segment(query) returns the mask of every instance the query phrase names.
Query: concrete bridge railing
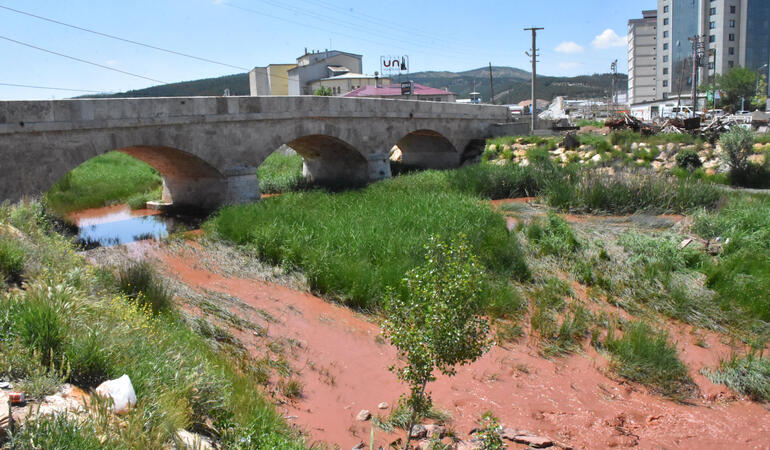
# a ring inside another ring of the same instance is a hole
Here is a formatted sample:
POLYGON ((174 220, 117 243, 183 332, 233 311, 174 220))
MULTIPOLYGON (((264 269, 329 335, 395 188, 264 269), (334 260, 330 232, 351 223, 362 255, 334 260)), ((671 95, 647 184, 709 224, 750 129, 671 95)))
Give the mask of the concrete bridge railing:
POLYGON ((389 150, 397 144, 402 151, 404 164, 426 168, 457 168, 470 142, 495 134, 494 125, 510 120, 507 108, 499 106, 375 99, 300 96, 296 97, 188 97, 0 102, 0 200, 14 200, 44 192, 71 170, 90 158, 114 150, 129 154, 155 167, 164 177, 164 200, 210 208, 229 203, 253 201, 260 197, 255 169, 274 151, 285 143, 303 156, 305 175, 319 183, 368 182, 390 177, 389 150))

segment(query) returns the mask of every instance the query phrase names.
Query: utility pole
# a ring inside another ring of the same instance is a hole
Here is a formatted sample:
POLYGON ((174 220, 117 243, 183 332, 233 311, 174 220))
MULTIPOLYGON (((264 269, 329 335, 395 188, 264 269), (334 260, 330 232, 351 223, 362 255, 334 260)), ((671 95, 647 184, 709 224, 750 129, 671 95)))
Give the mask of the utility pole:
POLYGON ((489 64, 490 90, 491 92, 490 99, 490 103, 495 105, 493 81, 492 68, 491 61, 489 64))
POLYGON ((692 105, 693 117, 695 117, 695 113, 697 110, 697 93, 699 69, 703 60, 703 51, 704 53, 703 43, 701 36, 695 35, 688 39, 692 44, 693 53, 692 56, 693 60, 692 77, 691 103, 692 105))
POLYGON ((538 50, 536 46, 536 34, 538 30, 545 30, 541 27, 533 27, 529 28, 525 28, 524 31, 531 31, 532 37, 532 42, 531 53, 525 52, 525 54, 531 58, 532 68, 531 95, 532 99, 531 112, 531 134, 534 134, 535 130, 536 116, 536 66, 538 54, 538 50))
POLYGON ((617 59, 611 63, 611 71, 612 75, 611 84, 612 91, 611 92, 612 104, 612 108, 616 110, 616 95, 615 97, 616 89, 617 66, 617 59))

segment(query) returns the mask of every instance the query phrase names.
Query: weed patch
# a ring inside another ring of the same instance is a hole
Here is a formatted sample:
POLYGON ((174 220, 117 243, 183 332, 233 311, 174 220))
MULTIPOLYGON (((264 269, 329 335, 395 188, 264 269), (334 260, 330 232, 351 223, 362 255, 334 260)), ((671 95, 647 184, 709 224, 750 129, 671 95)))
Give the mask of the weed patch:
POLYGON ((756 401, 766 402, 770 401, 770 358, 751 355, 740 357, 734 357, 727 361, 725 361, 715 370, 704 369, 703 372, 712 382, 726 385, 735 391, 747 396, 756 401))

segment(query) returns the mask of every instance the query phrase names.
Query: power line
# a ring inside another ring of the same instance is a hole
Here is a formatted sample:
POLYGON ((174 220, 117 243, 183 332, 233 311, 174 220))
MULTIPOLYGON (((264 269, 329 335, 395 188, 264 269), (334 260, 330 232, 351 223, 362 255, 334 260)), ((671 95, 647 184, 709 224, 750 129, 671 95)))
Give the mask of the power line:
POLYGON ((246 71, 250 69, 225 63, 172 50, 136 41, 105 33, 82 27, 70 24, 53 19, 34 14, 24 11, 0 5, 0 8, 52 23, 90 33, 100 36, 160 51, 201 61, 246 71))
POLYGON ((16 40, 0 35, 0 39, 1 39, 34 49, 66 58, 105 69, 140 78, 162 84, 167 84, 166 82, 152 78, 118 69, 97 63, 57 52, 40 47, 31 44, 16 40))
POLYGON ((103 93, 106 91, 99 91, 79 89, 65 88, 55 87, 41 86, 20 84, 6 83, 0 82, 0 86, 18 87, 27 88, 42 89, 64 91, 80 92, 89 93, 103 93))

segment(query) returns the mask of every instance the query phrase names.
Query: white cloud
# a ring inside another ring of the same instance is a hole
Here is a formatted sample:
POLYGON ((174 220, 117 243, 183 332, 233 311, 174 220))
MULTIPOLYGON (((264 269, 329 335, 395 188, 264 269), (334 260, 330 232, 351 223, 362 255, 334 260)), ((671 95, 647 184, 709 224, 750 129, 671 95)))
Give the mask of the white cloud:
POLYGON ((607 29, 600 34, 601 35, 596 36, 592 42, 592 44, 595 48, 602 49, 606 49, 616 47, 621 47, 626 45, 626 37, 620 37, 613 29, 607 29))
POLYGON ((558 68, 566 70, 570 69, 574 69, 580 66, 580 62, 562 62, 558 64, 558 68))
POLYGON ((579 53, 583 51, 584 47, 572 41, 564 41, 558 45, 555 49, 556 52, 571 54, 575 53, 579 53))

